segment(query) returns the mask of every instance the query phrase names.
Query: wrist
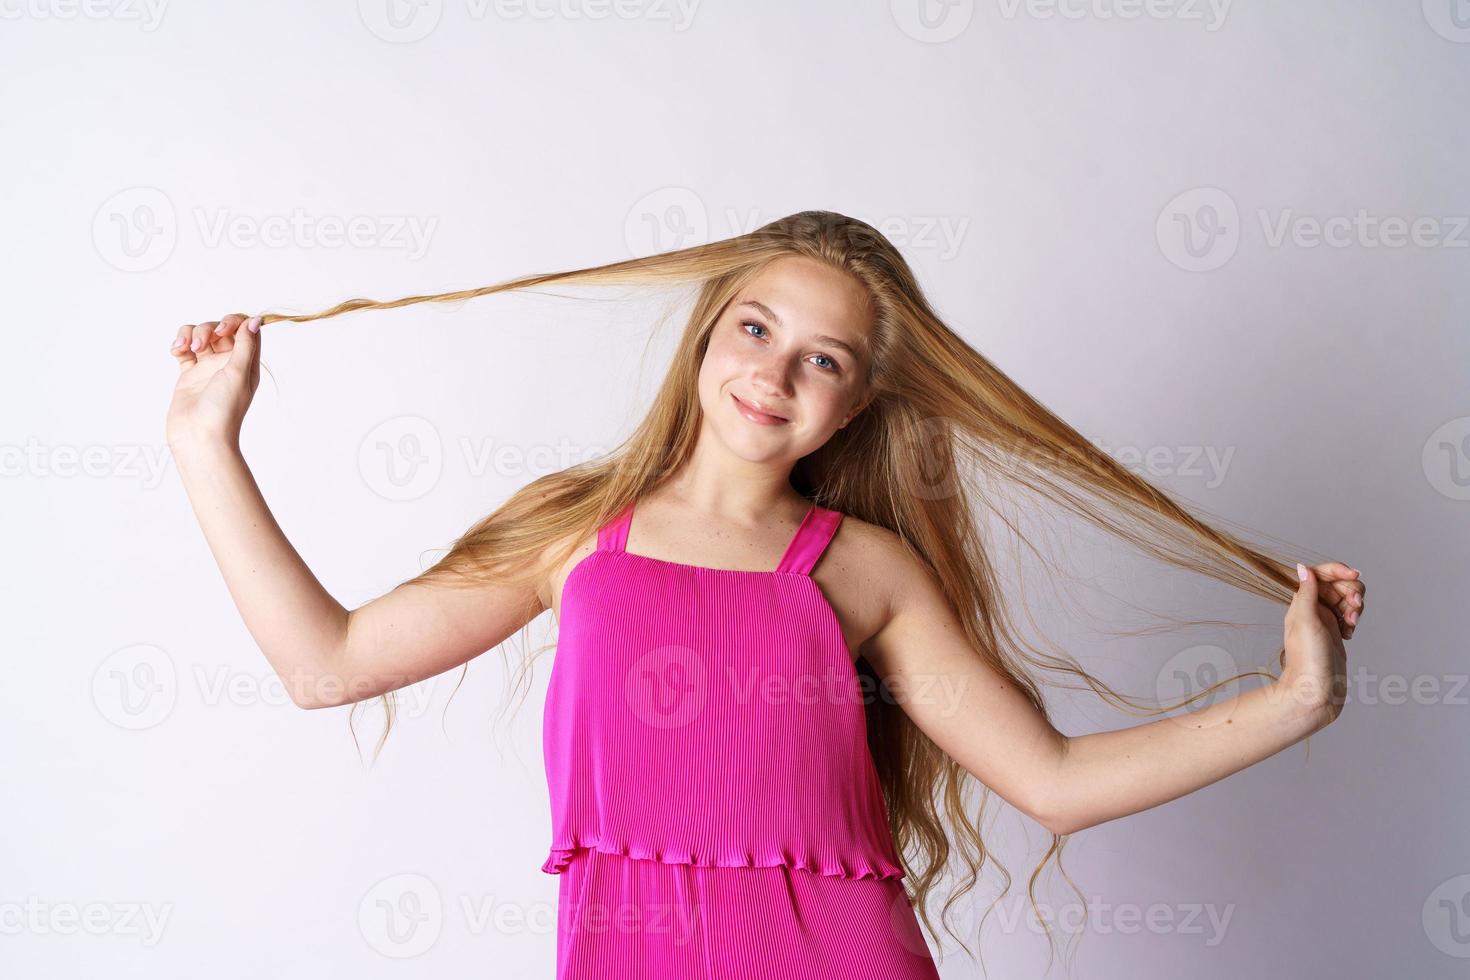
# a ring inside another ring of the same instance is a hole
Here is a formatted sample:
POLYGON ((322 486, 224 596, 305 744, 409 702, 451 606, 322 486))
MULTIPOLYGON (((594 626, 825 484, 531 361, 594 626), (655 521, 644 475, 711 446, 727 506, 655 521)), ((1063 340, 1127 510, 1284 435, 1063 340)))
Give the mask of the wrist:
POLYGON ((167 443, 169 452, 179 467, 185 467, 197 461, 206 463, 241 456, 238 440, 223 436, 192 435, 170 438, 167 443))
POLYGON ((1270 684, 1269 699, 1280 710, 1283 720, 1303 737, 1310 735, 1322 729, 1335 720, 1338 712, 1332 702, 1331 694, 1317 678, 1305 677, 1287 672, 1270 684))

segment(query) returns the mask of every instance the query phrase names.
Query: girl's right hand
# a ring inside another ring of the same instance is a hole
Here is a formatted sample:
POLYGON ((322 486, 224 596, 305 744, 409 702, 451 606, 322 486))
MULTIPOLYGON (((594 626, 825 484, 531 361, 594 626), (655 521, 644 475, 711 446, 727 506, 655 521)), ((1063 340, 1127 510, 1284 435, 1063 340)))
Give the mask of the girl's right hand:
POLYGON ((248 318, 241 314, 228 314, 219 320, 185 325, 179 329, 172 350, 181 369, 166 418, 166 438, 170 447, 178 448, 185 444, 223 441, 227 444, 238 444, 241 425, 259 382, 260 317, 248 318))

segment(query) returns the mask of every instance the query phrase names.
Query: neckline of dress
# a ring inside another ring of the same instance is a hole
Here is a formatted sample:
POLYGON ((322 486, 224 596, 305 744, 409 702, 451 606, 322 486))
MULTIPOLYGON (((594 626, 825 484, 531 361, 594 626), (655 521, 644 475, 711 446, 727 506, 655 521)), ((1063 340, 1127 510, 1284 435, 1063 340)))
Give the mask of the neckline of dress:
POLYGON ((700 571, 741 575, 798 575, 810 577, 808 572, 794 571, 783 568, 811 522, 817 515, 819 508, 816 503, 811 504, 788 543, 774 570, 727 569, 670 560, 628 551, 626 545, 637 500, 630 503, 620 547, 613 549, 599 549, 621 554, 667 566, 700 571))
POLYGON ((781 575, 810 577, 809 573, 778 568, 769 570, 728 569, 669 560, 622 550, 604 549, 605 553, 620 554, 627 557, 671 567, 712 573, 754 576, 764 576, 781 575))

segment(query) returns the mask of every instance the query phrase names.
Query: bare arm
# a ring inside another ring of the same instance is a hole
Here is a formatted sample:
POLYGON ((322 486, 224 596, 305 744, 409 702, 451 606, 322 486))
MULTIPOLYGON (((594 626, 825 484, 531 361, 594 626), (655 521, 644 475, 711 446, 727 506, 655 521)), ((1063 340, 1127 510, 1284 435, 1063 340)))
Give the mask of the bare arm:
POLYGON ((173 446, 173 457, 204 536, 245 625, 295 703, 303 707, 321 706, 318 680, 346 647, 349 612, 328 594, 287 539, 271 513, 237 445, 212 441, 201 444, 173 446))
POLYGON ((1366 588, 1355 570, 1332 561, 1310 571, 1299 565, 1299 574, 1306 574, 1285 615, 1285 665, 1279 678, 1215 705, 1125 729, 1067 739, 1052 808, 1063 832, 1071 832, 1167 803, 1272 756, 1333 722, 1345 703, 1345 653, 1342 636, 1350 635, 1361 611, 1366 588))
MULTIPOLYGON (((1324 726, 1335 716, 1320 695, 1326 689, 1323 670, 1302 669, 1222 703, 1184 715, 1129 728, 1070 738, 1059 733, 1021 691, 970 644, 952 607, 929 568, 914 558, 895 541, 884 549, 883 567, 891 569, 889 610, 885 623, 863 647, 864 656, 895 690, 901 707, 929 738, 986 786, 1054 833, 1067 834, 1174 800, 1280 751, 1324 726)), ((1325 642, 1334 614, 1314 599, 1288 619, 1288 654, 1305 663, 1301 654, 1311 642, 1325 642), (1310 625, 1309 614, 1319 619, 1313 638, 1291 632, 1293 621, 1310 625)))
POLYGON ((1154 807, 1191 793, 1278 753, 1322 727, 1320 710, 1301 698, 1289 696, 1282 681, 1273 681, 1211 706, 1129 728, 1069 738, 1058 774, 1055 807, 1060 833, 1069 833, 1154 807))
POLYGON ((247 628, 295 703, 304 708, 333 706, 374 697, 448 670, 499 644, 544 609, 535 584, 517 589, 483 586, 459 589, 422 584, 402 586, 350 612, 324 589, 275 521, 238 447, 239 425, 258 379, 259 335, 239 328, 244 318, 233 314, 221 320, 181 328, 179 335, 204 341, 198 351, 174 347, 182 371, 169 412, 168 443, 206 541, 247 628), (227 324, 227 333, 216 339, 213 332, 218 321, 227 324))
POLYGON ((330 707, 375 697, 447 671, 498 645, 544 609, 535 589, 486 586, 459 589, 410 582, 349 612, 326 591, 276 523, 238 447, 214 444, 177 451, 174 458, 212 553, 249 632, 296 704, 304 708, 330 707))

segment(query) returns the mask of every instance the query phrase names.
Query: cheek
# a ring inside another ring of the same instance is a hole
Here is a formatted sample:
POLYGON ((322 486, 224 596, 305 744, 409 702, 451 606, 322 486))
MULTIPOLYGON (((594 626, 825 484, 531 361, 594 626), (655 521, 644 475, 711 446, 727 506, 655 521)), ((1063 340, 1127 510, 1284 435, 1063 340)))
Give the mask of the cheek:
POLYGON ((818 411, 828 427, 835 428, 840 424, 851 400, 849 395, 843 390, 833 390, 822 392, 818 401, 819 407, 818 411))
POLYGON ((712 341, 707 350, 701 365, 700 374, 701 383, 707 383, 715 387, 723 384, 732 377, 739 376, 745 369, 742 363, 739 348, 734 348, 727 342, 712 341))
POLYGON ((712 345, 707 351, 699 370, 697 384, 701 400, 708 406, 721 396, 723 387, 736 374, 728 354, 717 349, 712 345))

